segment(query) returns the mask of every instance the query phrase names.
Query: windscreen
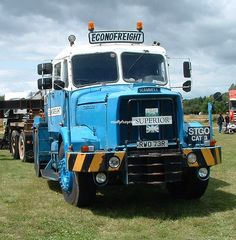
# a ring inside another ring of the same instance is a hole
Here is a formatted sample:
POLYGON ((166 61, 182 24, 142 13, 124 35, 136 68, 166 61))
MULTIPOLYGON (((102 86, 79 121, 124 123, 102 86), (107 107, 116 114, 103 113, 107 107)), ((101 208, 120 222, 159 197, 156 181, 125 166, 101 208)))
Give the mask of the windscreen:
POLYGON ((112 52, 108 52, 104 53, 97 53, 91 54, 77 55, 72 58, 72 68, 74 85, 77 86, 93 84, 105 83, 110 82, 114 82, 118 80, 117 59, 116 54, 112 52))
POLYGON ((144 82, 157 83, 162 85, 166 84, 167 80, 166 75, 165 61, 163 56, 159 54, 151 54, 147 52, 141 53, 125 52, 121 54, 122 63, 123 77, 125 81, 130 82, 144 82))

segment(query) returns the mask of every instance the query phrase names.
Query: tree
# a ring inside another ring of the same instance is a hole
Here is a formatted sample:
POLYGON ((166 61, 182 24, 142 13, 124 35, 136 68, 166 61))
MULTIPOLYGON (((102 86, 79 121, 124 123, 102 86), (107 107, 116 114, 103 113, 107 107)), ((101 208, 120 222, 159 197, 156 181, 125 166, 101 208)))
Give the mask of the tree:
POLYGON ((217 114, 222 113, 224 113, 228 111, 228 93, 223 93, 225 94, 222 94, 220 99, 216 100, 214 100, 213 96, 205 97, 202 98, 202 97, 186 100, 186 98, 183 102, 184 108, 184 113, 187 114, 199 114, 199 112, 206 114, 208 113, 208 104, 209 102, 213 103, 213 113, 217 114))
POLYGON ((201 112, 205 114, 208 112, 208 103, 211 102, 212 102, 212 98, 210 97, 204 97, 203 101, 200 108, 201 112))
POLYGON ((231 84, 230 88, 228 89, 231 90, 236 90, 236 84, 231 84))

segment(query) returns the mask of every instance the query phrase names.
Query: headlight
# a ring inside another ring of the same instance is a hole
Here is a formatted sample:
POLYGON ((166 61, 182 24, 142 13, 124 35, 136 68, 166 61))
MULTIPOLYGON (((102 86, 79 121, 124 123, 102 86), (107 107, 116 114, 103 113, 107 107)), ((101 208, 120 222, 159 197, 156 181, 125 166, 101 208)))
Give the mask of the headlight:
POLYGON ((108 163, 111 168, 118 168, 120 165, 120 159, 118 157, 114 156, 110 158, 108 163))
POLYGON ((209 176, 209 170, 206 168, 201 168, 198 170, 198 174, 201 179, 207 179, 209 176))
POLYGON ((187 156, 187 160, 189 164, 193 164, 197 161, 197 157, 195 153, 189 153, 187 156))

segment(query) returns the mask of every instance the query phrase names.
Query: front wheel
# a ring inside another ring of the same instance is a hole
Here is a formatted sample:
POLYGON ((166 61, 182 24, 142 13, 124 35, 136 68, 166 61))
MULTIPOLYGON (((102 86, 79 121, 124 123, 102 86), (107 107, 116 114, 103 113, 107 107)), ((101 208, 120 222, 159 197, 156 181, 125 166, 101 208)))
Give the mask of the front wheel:
POLYGON ((64 144, 62 143, 60 147, 59 154, 59 180, 64 198, 68 203, 76 206, 83 207, 90 205, 94 200, 96 196, 96 187, 93 181, 93 178, 91 174, 85 173, 78 173, 69 171, 66 166, 66 161, 64 151, 64 144))
POLYGON ((207 179, 203 179, 199 178, 198 173, 198 169, 192 168, 194 169, 188 169, 183 175, 182 181, 180 182, 169 183, 167 184, 167 188, 170 194, 175 197, 189 199, 197 199, 201 198, 204 194, 207 188, 209 180, 209 175, 207 179))

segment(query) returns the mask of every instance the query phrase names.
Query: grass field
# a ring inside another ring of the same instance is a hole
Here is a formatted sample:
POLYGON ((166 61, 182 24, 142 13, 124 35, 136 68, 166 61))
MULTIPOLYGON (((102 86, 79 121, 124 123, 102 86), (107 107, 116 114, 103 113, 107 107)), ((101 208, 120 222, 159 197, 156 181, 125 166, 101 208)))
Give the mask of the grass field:
POLYGON ((98 193, 97 200, 93 208, 81 209, 71 206, 65 202, 59 188, 58 184, 39 178, 35 178, 33 164, 12 160, 7 150, 0 151, 0 239, 107 239, 203 239, 207 240, 214 239, 236 239, 236 135, 217 135, 216 139, 223 148, 223 164, 211 168, 211 177, 208 189, 204 197, 197 201, 189 201, 172 199, 166 191, 153 187, 115 187, 102 190, 98 193))

